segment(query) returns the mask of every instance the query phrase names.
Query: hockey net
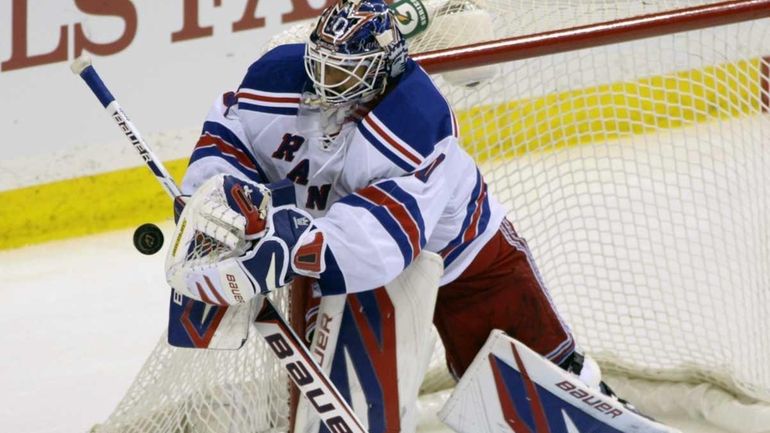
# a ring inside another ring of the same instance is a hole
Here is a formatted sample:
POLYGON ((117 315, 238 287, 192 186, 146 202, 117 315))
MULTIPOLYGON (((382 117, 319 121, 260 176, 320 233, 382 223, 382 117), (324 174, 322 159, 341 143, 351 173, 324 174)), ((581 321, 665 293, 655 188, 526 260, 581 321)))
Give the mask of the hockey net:
MULTIPOLYGON (((761 411, 770 400, 770 213, 768 187, 770 180, 768 96, 770 40, 770 2, 742 1, 713 4, 688 0, 646 2, 626 0, 428 0, 431 27, 409 43, 412 54, 514 37, 515 40, 486 58, 474 52, 424 58, 428 69, 435 71, 459 65, 463 68, 433 76, 457 113, 463 145, 481 166, 491 189, 508 210, 518 232, 527 237, 543 277, 581 345, 612 373, 664 382, 711 384, 711 391, 699 393, 695 400, 736 398, 723 418, 710 402, 678 401, 718 424, 735 427, 747 404, 761 411), (694 7, 698 10, 665 17, 660 12, 694 7), (506 62, 484 63, 501 53, 506 62)), ((116 411, 96 432, 280 432, 288 426, 288 393, 285 378, 254 331, 252 337, 240 351, 203 351, 172 349, 163 337, 116 411)), ((426 394, 453 386, 445 372, 440 343, 422 392, 426 394)), ((302 41, 310 29, 307 24, 275 37, 272 44, 302 41)), ((645 396, 626 386, 626 397, 645 409, 645 396)), ((275 294, 279 303, 289 309, 290 289, 275 294)))

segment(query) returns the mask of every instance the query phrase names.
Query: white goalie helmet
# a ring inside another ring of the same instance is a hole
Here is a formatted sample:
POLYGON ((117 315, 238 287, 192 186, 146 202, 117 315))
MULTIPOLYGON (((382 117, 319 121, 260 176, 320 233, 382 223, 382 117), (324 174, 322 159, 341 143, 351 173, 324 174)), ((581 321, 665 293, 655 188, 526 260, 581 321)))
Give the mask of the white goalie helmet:
POLYGON ((340 0, 322 13, 306 45, 305 58, 305 69, 320 103, 329 107, 334 107, 359 102, 367 102, 384 91, 390 79, 396 77, 404 71, 407 57, 407 50, 404 38, 397 26, 396 17, 383 0, 340 0))

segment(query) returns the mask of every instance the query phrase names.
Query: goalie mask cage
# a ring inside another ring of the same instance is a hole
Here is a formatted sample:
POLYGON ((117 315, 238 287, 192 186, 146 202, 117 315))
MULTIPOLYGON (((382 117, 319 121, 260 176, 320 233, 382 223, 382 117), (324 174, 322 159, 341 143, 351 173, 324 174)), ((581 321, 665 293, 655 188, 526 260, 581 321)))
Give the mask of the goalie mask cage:
MULTIPOLYGON (((557 306, 570 323, 581 346, 610 373, 654 380, 664 392, 652 399, 631 380, 618 380, 623 396, 650 413, 676 403, 732 431, 767 431, 770 383, 770 229, 768 185, 770 181, 770 130, 769 103, 770 1, 707 2, 688 0, 646 2, 625 0, 425 0, 432 25, 409 43, 411 52, 429 70, 458 115, 463 145, 481 166, 491 190, 510 212, 509 218, 526 238, 557 306), (684 395, 656 404, 685 383, 710 383, 710 391, 684 395), (462 50, 450 49, 487 40, 493 42, 462 50)), ((289 421, 287 380, 253 329, 248 343, 239 351, 181 350, 167 347, 164 335, 117 409, 96 432, 284 432, 289 421)), ((426 394, 453 386, 445 371, 440 343, 422 392, 426 394)), ((303 41, 310 31, 307 23, 275 37, 271 44, 303 41)), ((273 294, 283 307, 289 309, 291 290, 273 294)))

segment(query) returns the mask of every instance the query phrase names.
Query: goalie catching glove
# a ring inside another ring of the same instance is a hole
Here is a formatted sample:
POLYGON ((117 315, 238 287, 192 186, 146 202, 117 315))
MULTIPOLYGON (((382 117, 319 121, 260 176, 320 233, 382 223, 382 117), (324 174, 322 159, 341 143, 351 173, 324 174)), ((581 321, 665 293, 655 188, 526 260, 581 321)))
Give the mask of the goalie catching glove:
POLYGON ((294 200, 293 184, 288 180, 268 185, 255 184, 230 175, 218 175, 205 182, 189 200, 181 214, 166 261, 166 274, 169 284, 184 295, 210 304, 225 305, 244 303, 260 293, 265 294, 288 283, 300 272, 304 275, 318 277, 325 245, 322 234, 312 225, 312 218, 308 213, 293 206, 294 200), (311 262, 314 266, 303 266, 311 262))

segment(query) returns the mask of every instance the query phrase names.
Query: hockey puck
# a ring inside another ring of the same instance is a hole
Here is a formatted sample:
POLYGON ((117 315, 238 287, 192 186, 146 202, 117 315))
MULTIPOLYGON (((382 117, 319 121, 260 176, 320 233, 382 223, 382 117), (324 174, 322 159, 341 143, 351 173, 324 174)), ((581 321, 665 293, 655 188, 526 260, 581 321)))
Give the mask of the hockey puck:
POLYGON ((134 245, 139 252, 146 255, 153 255, 161 249, 164 239, 162 231, 154 224, 150 223, 146 223, 139 226, 135 231, 133 237, 133 241, 134 245))

